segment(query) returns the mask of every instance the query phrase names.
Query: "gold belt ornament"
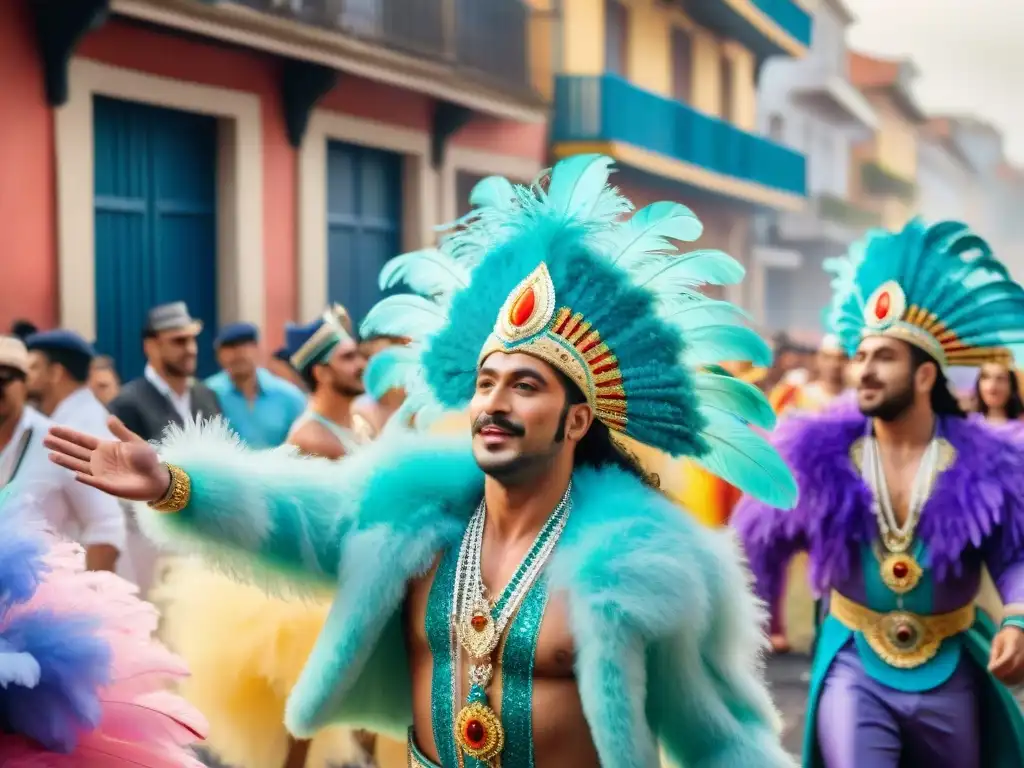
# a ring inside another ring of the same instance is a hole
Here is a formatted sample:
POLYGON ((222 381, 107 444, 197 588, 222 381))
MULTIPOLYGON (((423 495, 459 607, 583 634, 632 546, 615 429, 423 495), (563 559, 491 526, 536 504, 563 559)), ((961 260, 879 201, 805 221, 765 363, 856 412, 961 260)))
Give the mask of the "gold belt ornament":
POLYGON ((890 666, 902 669, 911 669, 923 665, 936 655, 943 641, 969 629, 975 621, 976 606, 971 603, 951 612, 934 615, 919 615, 904 611, 877 612, 855 602, 834 590, 831 594, 830 612, 838 621, 851 630, 862 633, 872 650, 890 666))

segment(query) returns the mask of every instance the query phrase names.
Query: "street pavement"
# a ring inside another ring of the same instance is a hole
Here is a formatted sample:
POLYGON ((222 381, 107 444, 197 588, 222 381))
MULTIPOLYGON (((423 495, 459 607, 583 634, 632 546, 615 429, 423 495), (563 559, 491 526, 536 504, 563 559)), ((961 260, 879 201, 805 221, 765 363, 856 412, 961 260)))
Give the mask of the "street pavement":
POLYGON ((794 756, 800 757, 803 736, 809 679, 810 657, 799 653, 769 656, 767 666, 767 676, 777 706, 782 714, 784 726, 783 740, 786 747, 794 756))

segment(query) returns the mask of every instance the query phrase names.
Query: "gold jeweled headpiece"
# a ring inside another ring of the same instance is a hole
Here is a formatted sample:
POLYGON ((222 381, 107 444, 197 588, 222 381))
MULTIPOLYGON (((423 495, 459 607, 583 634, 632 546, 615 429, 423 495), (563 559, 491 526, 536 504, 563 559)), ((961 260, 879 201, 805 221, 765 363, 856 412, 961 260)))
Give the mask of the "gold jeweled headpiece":
POLYGON ((874 231, 853 246, 845 257, 826 260, 825 268, 836 276, 831 285, 835 291, 827 322, 848 353, 853 355, 862 338, 878 335, 897 338, 923 350, 945 368, 952 366, 977 366, 987 362, 1011 362, 1014 349, 1024 343, 1024 289, 1014 281, 983 240, 960 222, 942 222, 929 226, 915 218, 898 233, 874 231))
POLYGON ((580 314, 565 306, 557 308, 555 289, 546 265, 542 263, 512 291, 499 312, 493 331, 481 350, 479 363, 494 352, 529 354, 548 363, 564 374, 580 388, 598 419, 614 430, 623 431, 627 423, 627 401, 617 358, 602 340, 599 332, 580 314))

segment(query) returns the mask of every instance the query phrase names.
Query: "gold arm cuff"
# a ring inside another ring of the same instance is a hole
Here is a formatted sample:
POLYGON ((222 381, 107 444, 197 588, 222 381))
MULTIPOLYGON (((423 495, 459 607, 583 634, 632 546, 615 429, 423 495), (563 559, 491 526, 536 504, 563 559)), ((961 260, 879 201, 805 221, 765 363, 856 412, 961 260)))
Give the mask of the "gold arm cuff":
POLYGON ((876 612, 856 602, 833 590, 831 594, 830 612, 838 621, 851 630, 862 633, 869 645, 881 659, 891 666, 902 669, 911 669, 922 665, 935 656, 943 641, 970 629, 975 620, 976 610, 973 602, 945 614, 920 615, 902 611, 883 613, 876 612))
POLYGON ((165 495, 160 499, 148 505, 156 511, 166 513, 177 513, 186 507, 190 501, 191 491, 191 481, 189 475, 181 468, 172 464, 165 464, 171 476, 171 483, 165 495))

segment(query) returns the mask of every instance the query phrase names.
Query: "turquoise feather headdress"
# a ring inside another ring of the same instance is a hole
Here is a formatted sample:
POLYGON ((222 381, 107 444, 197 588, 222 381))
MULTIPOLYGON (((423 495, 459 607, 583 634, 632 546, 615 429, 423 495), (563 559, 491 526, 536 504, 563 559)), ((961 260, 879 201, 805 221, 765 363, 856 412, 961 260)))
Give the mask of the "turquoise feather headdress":
POLYGON ((745 325, 745 314, 733 305, 702 296, 701 285, 738 283, 745 271, 735 260, 720 251, 702 250, 681 254, 676 243, 698 239, 703 225, 685 205, 657 202, 625 218, 633 206, 608 185, 611 159, 593 154, 566 159, 530 187, 516 187, 503 178, 489 177, 475 187, 470 200, 475 208, 438 247, 396 257, 385 266, 380 278, 382 290, 403 284, 414 292, 385 297, 366 316, 360 333, 409 337, 412 344, 383 351, 371 361, 364 380, 371 394, 402 386, 408 394, 404 412, 415 412, 417 424, 427 423, 445 409, 463 409, 474 395, 478 363, 494 351, 527 353, 544 360, 577 384, 598 418, 610 429, 674 456, 691 456, 713 473, 778 507, 790 507, 796 500, 796 486, 788 470, 772 447, 744 424, 771 429, 775 415, 758 389, 737 379, 696 369, 727 360, 751 360, 758 365, 770 363, 771 353, 764 341, 745 325))
POLYGON ((829 312, 829 325, 851 356, 865 336, 884 335, 902 339, 924 350, 944 368, 951 366, 974 366, 991 361, 1012 362, 1012 355, 1024 349, 1024 289, 1011 279, 1005 267, 995 258, 986 242, 962 223, 949 221, 927 226, 917 218, 896 234, 874 229, 852 247, 846 257, 826 260, 825 269, 833 274, 833 300, 829 312))

